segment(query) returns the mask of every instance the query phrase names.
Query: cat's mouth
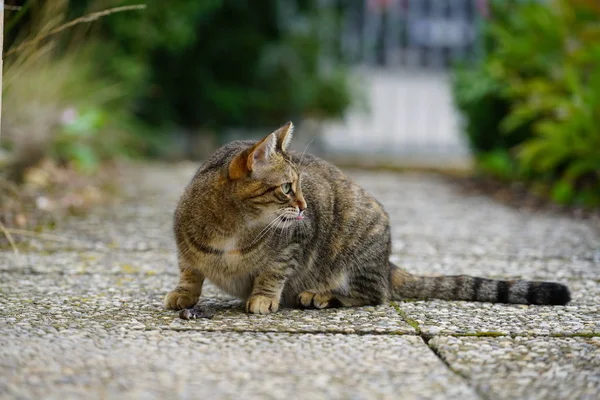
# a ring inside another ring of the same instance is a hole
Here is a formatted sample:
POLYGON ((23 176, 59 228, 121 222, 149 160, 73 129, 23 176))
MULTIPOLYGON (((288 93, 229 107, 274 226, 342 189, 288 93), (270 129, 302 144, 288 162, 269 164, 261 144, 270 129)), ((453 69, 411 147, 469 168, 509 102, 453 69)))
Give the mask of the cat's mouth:
POLYGON ((287 213, 283 215, 283 219, 286 221, 300 221, 304 219, 305 218, 304 211, 303 209, 302 211, 298 212, 293 212, 287 213))

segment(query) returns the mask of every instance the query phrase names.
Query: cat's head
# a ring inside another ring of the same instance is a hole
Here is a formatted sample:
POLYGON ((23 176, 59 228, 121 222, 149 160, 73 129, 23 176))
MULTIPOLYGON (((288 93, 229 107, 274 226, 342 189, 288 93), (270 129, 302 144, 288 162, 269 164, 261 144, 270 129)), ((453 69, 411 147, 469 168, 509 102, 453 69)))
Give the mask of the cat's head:
POLYGON ((268 223, 276 220, 285 222, 289 225, 301 221, 304 217, 304 210, 308 207, 302 193, 300 172, 286 153, 292 138, 294 126, 289 122, 283 126, 235 156, 229 165, 228 170, 232 191, 236 201, 253 221, 268 223))

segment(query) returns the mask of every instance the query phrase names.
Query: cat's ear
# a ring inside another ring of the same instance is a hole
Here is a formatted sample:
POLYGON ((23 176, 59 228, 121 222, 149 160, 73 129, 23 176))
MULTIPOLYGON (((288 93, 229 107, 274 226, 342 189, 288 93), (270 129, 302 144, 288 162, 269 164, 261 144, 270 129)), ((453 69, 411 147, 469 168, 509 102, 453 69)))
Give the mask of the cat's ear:
POLYGON ((277 149, 285 153, 291 141, 293 136, 294 126, 292 122, 288 122, 273 133, 277 136, 277 149))
POLYGON ((272 157, 276 151, 277 142, 277 138, 275 134, 271 133, 253 146, 247 161, 248 170, 252 171, 257 167, 266 164, 268 164, 272 157))
POLYGON ((229 175, 231 179, 238 179, 246 176, 254 170, 269 163, 276 151, 277 141, 277 137, 275 133, 271 133, 248 149, 237 155, 232 161, 229 166, 229 175))

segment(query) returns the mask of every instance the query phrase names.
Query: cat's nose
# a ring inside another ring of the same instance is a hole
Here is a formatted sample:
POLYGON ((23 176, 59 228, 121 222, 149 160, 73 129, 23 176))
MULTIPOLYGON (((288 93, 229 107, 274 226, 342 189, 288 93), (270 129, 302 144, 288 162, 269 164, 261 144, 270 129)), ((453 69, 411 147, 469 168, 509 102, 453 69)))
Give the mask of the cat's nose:
POLYGON ((297 203, 297 207, 301 213, 302 212, 307 208, 307 205, 305 201, 300 201, 297 203))

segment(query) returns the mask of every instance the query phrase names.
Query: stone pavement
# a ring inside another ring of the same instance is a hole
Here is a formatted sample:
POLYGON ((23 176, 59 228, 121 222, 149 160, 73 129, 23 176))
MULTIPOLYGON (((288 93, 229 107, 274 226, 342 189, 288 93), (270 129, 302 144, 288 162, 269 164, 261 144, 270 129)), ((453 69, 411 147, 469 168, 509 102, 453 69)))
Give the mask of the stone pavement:
POLYGON ((385 306, 316 311, 285 310, 270 316, 244 315, 241 303, 208 286, 201 301, 216 308, 214 319, 185 321, 162 307, 162 297, 178 281, 171 227, 172 211, 180 193, 194 171, 194 164, 148 166, 131 168, 122 177, 125 199, 83 218, 68 218, 45 239, 30 239, 18 262, 7 248, 0 251, 0 398, 89 399, 109 398, 158 399, 165 398, 242 399, 597 399, 600 387, 600 227, 597 221, 574 220, 566 216, 513 210, 482 196, 463 196, 456 187, 434 175, 355 172, 350 173, 385 204, 393 221, 394 261, 412 272, 479 275, 483 276, 557 280, 571 285, 574 301, 566 307, 549 307, 437 301, 397 302, 385 306))

